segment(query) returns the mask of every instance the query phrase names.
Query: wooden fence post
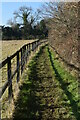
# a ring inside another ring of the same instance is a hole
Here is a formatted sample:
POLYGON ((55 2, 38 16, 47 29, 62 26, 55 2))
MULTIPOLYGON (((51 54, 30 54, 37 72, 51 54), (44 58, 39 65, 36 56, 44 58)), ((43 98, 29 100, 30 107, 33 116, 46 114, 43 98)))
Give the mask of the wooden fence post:
POLYGON ((25 50, 26 54, 25 61, 27 64, 27 46, 25 46, 25 50))
POLYGON ((32 44, 32 52, 33 50, 33 42, 32 44))
POLYGON ((19 51, 17 51, 17 83, 19 81, 20 77, 20 70, 19 57, 19 51))
POLYGON ((27 64, 27 57, 28 55, 27 46, 25 46, 26 48, 25 47, 26 51, 25 49, 26 53, 26 58, 25 59, 27 64))
POLYGON ((23 47, 23 68, 24 70, 25 58, 25 54, 24 45, 23 47))
POLYGON ((35 41, 33 45, 33 50, 35 50, 35 41))
POLYGON ((28 45, 30 44, 27 44, 27 57, 29 54, 29 48, 28 45))
POLYGON ((23 71, 23 51, 21 47, 21 75, 23 71))
POLYGON ((36 49, 37 47, 37 40, 36 42, 36 49))
POLYGON ((12 85, 11 72, 11 58, 10 57, 6 58, 8 59, 7 67, 8 77, 8 97, 10 98, 12 95, 12 85))
POLYGON ((23 63, 23 70, 24 68, 24 62, 25 56, 24 47, 24 45, 22 49, 23 53, 23 57, 22 55, 23 61, 22 60, 23 63))
POLYGON ((36 40, 34 43, 34 49, 36 53, 36 40))
POLYGON ((26 44, 24 47, 24 55, 25 53, 24 59, 25 61, 24 62, 26 63, 26 55, 27 57, 26 50, 26 44))
POLYGON ((38 41, 36 41, 36 45, 38 48, 38 41))
POLYGON ((39 41, 39 46, 41 43, 39 39, 39 41))
POLYGON ((23 62, 23 66, 25 66, 26 60, 25 62, 26 58, 26 46, 24 46, 23 49, 24 58, 23 62))
POLYGON ((38 47, 40 44, 40 40, 38 40, 37 43, 38 47))
POLYGON ((29 45, 29 55, 31 51, 30 50, 30 42, 29 45))

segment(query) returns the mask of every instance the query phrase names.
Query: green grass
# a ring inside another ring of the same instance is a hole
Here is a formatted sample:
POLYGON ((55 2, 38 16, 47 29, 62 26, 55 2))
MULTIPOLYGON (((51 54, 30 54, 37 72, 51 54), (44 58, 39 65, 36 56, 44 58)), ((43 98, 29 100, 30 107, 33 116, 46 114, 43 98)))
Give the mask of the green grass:
POLYGON ((27 120, 45 120, 49 119, 58 120, 79 120, 79 111, 77 110, 79 101, 78 103, 77 91, 77 87, 76 78, 74 77, 69 73, 62 67, 61 68, 61 64, 56 58, 55 60, 55 56, 54 52, 51 51, 47 45, 42 47, 41 48, 40 50, 31 61, 28 66, 28 71, 25 71, 25 72, 23 76, 23 83, 20 88, 20 92, 17 100, 15 103, 15 108, 16 108, 13 115, 14 120, 18 120, 16 119, 23 120, 29 119, 27 120), (75 81, 75 85, 74 83, 75 81))
POLYGON ((20 93, 17 100, 15 104, 16 108, 16 109, 13 115, 14 120, 18 120, 16 119, 23 120, 21 119, 26 120, 26 119, 31 120, 40 118, 40 111, 42 108, 42 106, 38 103, 40 103, 40 99, 36 93, 35 93, 36 91, 34 90, 38 89, 38 85, 36 81, 40 78, 37 76, 37 65, 36 61, 39 56, 41 53, 42 47, 40 50, 31 61, 28 66, 29 68, 27 75, 26 74, 25 72, 23 78, 24 79, 24 83, 23 84, 20 88, 20 93))
POLYGON ((49 55, 52 67, 53 67, 54 72, 56 80, 58 80, 61 88, 63 89, 65 95, 61 96, 63 97, 61 98, 65 100, 67 105, 70 106, 71 106, 71 111, 70 109, 69 113, 73 114, 76 118, 77 119, 79 120, 80 118, 80 113, 79 108, 80 108, 79 104, 80 104, 79 100, 78 91, 78 82, 77 78, 73 76, 68 72, 65 70, 63 66, 61 66, 61 64, 58 59, 55 59, 55 53, 48 48, 47 48, 49 55))

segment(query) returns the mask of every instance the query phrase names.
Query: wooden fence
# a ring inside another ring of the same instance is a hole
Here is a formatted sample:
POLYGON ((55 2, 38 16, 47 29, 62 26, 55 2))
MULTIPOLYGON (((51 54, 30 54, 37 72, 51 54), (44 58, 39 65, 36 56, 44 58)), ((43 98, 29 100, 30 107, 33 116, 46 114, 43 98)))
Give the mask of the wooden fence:
POLYGON ((7 60, 6 58, 1 64, 0 62, 0 69, 2 69, 6 64, 7 66, 7 79, 3 86, 2 87, 0 91, 0 99, 8 87, 8 97, 10 98, 12 95, 12 80, 17 73, 17 84, 19 82, 20 78, 20 71, 22 75, 24 68, 24 67, 27 62, 27 59, 31 52, 32 51, 33 51, 41 44, 47 41, 45 40, 38 40, 31 43, 27 44, 26 44, 15 53, 12 55, 8 57, 7 56, 7 60), (11 65, 11 61, 15 56, 16 58, 16 69, 12 75, 11 65))

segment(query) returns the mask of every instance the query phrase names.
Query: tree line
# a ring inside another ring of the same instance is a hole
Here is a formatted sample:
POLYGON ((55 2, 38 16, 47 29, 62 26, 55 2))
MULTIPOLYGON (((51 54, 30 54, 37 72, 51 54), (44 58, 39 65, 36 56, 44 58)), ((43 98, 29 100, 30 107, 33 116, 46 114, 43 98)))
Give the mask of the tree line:
POLYGON ((40 38, 38 39, 46 38, 48 35, 48 26, 47 28, 46 23, 44 19, 40 19, 37 13, 35 13, 35 16, 32 12, 32 8, 30 7, 29 7, 24 6, 20 7, 18 11, 16 11, 12 14, 14 14, 14 20, 12 20, 12 19, 8 21, 9 26, 1 26, 2 32, 2 40, 13 40, 11 39, 16 40, 16 39, 18 40, 23 39, 27 40, 25 39, 33 39, 40 38))

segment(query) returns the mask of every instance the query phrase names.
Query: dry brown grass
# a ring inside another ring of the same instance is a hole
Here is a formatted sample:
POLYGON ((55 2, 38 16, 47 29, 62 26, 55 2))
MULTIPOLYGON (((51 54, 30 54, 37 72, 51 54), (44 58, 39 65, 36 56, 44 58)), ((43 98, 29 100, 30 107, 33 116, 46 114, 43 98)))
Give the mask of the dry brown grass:
MULTIPOLYGON (((2 60, 1 61, 7 58, 7 56, 9 56, 16 52, 18 50, 25 44, 33 42, 35 40, 10 40, 8 41, 0 41, 0 45, 2 46, 2 52, 1 50, 2 54, 2 60)), ((7 88, 3 96, 2 97, 2 116, 4 116, 4 114, 8 115, 4 112, 7 111, 7 108, 9 104, 8 97, 8 90, 7 88)), ((2 76, 2 80, 0 82, 0 88, 1 90, 2 86, 4 86, 4 84, 7 79, 7 65, 5 65, 1 70, 2 76)), ((19 86, 16 84, 16 80, 17 76, 15 75, 14 79, 13 77, 13 83, 12 81, 13 87, 13 91, 16 95, 16 90, 17 92, 16 88, 19 86)), ((16 57, 14 57, 12 61, 11 59, 12 67, 12 75, 16 69, 16 57)), ((11 107, 10 111, 12 109, 11 107)))
MULTIPOLYGON (((33 42, 35 40, 7 40, 9 41, 5 40, 7 41, 0 41, 0 49, 1 47, 0 51, 1 55, 0 56, 0 62, 2 62, 5 58, 6 60, 7 56, 9 56, 16 52, 18 50, 25 44, 33 42)), ((2 81, 0 81, 0 87, 3 86, 4 83, 7 79, 7 65, 5 65, 1 70, 1 72, 0 72, 2 75, 1 74, 2 78, 1 77, 2 81)), ((12 65, 12 74, 16 68, 16 57, 11 61, 12 65)))
POLYGON ((7 56, 9 56, 13 54, 14 53, 25 44, 33 42, 35 40, 10 40, 8 41, 0 41, 0 43, 2 46, 2 59, 3 61, 6 57, 7 59, 7 56))

